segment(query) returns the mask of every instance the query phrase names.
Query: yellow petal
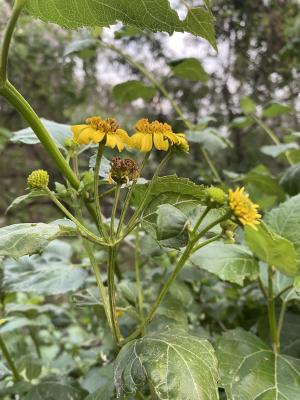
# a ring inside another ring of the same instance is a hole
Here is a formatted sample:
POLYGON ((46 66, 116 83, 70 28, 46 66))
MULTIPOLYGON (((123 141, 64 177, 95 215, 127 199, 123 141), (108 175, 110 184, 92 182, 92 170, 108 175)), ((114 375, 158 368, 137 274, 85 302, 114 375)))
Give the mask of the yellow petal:
POLYGON ((177 138, 176 134, 175 134, 172 132, 164 132, 164 136, 170 140, 171 142, 176 144, 178 142, 178 138, 177 138))
POLYGON ((88 127, 90 126, 88 125, 73 125, 75 126, 71 126, 71 130, 73 134, 73 138, 74 142, 78 143, 78 140, 79 136, 83 129, 87 128, 88 127))
POLYGON ((140 150, 143 152, 147 152, 151 151, 153 145, 153 141, 152 136, 151 134, 144 134, 142 140, 140 150))
POLYGON ((169 143, 167 139, 166 141, 161 133, 155 133, 153 138, 155 147, 159 150, 162 150, 167 151, 169 147, 169 143))
POLYGON ((91 136, 96 132, 95 129, 89 126, 88 127, 83 129, 80 133, 78 137, 78 143, 81 144, 88 144, 91 140, 91 136))
POLYGON ((139 149, 141 148, 141 144, 144 136, 146 135, 140 132, 138 132, 134 134, 130 137, 130 146, 135 148, 139 149))
POLYGON ((125 130, 121 129, 117 129, 115 134, 121 139, 124 144, 129 144, 130 140, 130 139, 127 132, 125 130))
POLYGON ((104 138, 105 137, 105 133, 98 130, 90 134, 90 139, 92 142, 96 144, 96 143, 100 143, 104 138))

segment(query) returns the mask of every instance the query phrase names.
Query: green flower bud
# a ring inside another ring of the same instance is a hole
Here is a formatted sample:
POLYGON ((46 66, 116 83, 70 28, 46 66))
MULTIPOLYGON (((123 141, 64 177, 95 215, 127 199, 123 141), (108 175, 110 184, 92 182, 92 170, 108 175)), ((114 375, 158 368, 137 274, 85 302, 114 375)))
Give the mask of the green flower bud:
POLYGON ((34 190, 37 189, 44 189, 48 187, 49 179, 49 175, 47 171, 41 169, 33 171, 29 176, 28 175, 27 181, 29 188, 34 190))
POLYGON ((210 205, 211 205, 215 207, 220 207, 224 205, 227 201, 227 194, 221 189, 213 186, 207 189, 206 190, 206 198, 209 206, 210 205))

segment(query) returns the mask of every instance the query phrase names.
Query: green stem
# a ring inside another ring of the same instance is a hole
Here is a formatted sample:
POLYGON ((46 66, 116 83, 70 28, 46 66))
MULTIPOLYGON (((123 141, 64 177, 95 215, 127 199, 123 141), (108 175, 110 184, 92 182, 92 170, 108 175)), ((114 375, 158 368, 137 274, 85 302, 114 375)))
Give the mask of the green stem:
POLYGON ((141 324, 144 325, 144 321, 143 302, 143 293, 141 285, 140 274, 140 270, 139 249, 139 232, 137 229, 136 233, 135 246, 134 252, 135 258, 135 264, 136 284, 138 296, 138 300, 137 304, 140 318, 141 324))
POLYGON ((285 301, 283 301, 282 304, 279 317, 278 324, 278 338, 279 348, 280 346, 280 340, 281 332, 283 327, 285 315, 287 306, 287 302, 285 301))
POLYGON ((118 205, 120 196, 121 185, 119 184, 117 184, 115 194, 113 206, 111 215, 110 228, 110 233, 112 240, 113 242, 115 238, 115 219, 118 205))
MULTIPOLYGON (((128 191, 127 192, 125 199, 124 204, 122 208, 118 226, 117 231, 117 238, 118 238, 122 229, 122 227, 130 202, 133 192, 133 190, 137 182, 137 180, 133 181, 128 191)), ((148 160, 151 153, 149 151, 145 156, 140 169, 140 174, 141 174, 148 160)))
POLYGON ((34 327, 29 327, 29 329, 30 335, 34 345, 38 358, 42 358, 40 349, 39 344, 39 337, 38 339, 37 333, 34 327))
POLYGON ((116 251, 116 247, 114 246, 109 248, 108 255, 108 288, 109 296, 110 312, 113 332, 114 338, 118 344, 120 343, 121 339, 121 334, 119 328, 117 317, 116 308, 116 304, 115 281, 115 265, 116 251))
POLYGON ((292 289, 295 286, 292 284, 283 289, 276 295, 274 299, 276 300, 280 298, 284 293, 292 289))
POLYGON ((277 326, 275 304, 273 292, 273 274, 272 267, 268 265, 268 313, 269 323, 272 341, 274 351, 276 354, 279 350, 279 344, 277 326))
MULTIPOLYGON (((118 54, 138 70, 156 87, 158 91, 162 93, 164 97, 168 100, 175 111, 186 127, 187 129, 192 130, 194 126, 185 116, 181 108, 178 104, 173 98, 168 91, 164 85, 159 81, 142 65, 136 61, 129 55, 117 47, 113 45, 105 43, 99 39, 99 44, 103 47, 112 50, 118 54)), ((214 164, 206 150, 202 148, 202 152, 207 163, 217 181, 221 182, 221 179, 214 164)))
POLYGON ((194 253, 200 249, 201 248, 221 238, 222 237, 222 233, 221 233, 219 234, 218 234, 209 239, 208 239, 205 241, 204 241, 195 247, 193 248, 192 253, 194 253))
POLYGON ((204 211, 199 218, 195 225, 193 229, 193 233, 196 234, 198 230, 198 229, 203 221, 205 217, 206 217, 209 212, 211 208, 208 206, 207 206, 204 211))
MULTIPOLYGON (((125 339, 122 341, 122 345, 123 345, 134 339, 139 336, 142 331, 145 325, 149 323, 152 319, 156 311, 168 292, 171 286, 188 259, 193 250, 194 247, 198 240, 209 230, 214 226, 220 223, 222 220, 227 218, 227 214, 224 216, 219 218, 215 221, 210 224, 197 235, 195 235, 195 229, 192 231, 190 236, 191 238, 188 244, 178 260, 174 269, 164 285, 157 298, 144 320, 144 324, 139 327, 138 329, 125 339)), ((199 248, 204 246, 209 243, 206 241, 201 243, 199 248)), ((218 235, 215 235, 214 241, 218 239, 218 235)), ((202 214, 199 218, 200 219, 204 218, 202 214)), ((197 226, 198 222, 197 220, 195 227, 197 226)), ((208 241, 211 243, 211 240, 208 241)))
POLYGON ((21 380, 21 377, 17 369, 11 356, 1 335, 0 336, 0 348, 7 363, 13 375, 14 381, 16 382, 21 380))
MULTIPOLYGON (((272 142, 276 145, 282 144, 281 143, 279 139, 276 135, 261 119, 256 116, 252 114, 251 116, 254 121, 265 131, 270 138, 272 142)), ((291 165, 293 165, 294 164, 289 155, 287 151, 284 153, 288 163, 291 165)))
POLYGON ((162 160, 158 166, 151 180, 148 185, 148 187, 142 201, 136 210, 128 223, 127 228, 125 232, 123 237, 127 236, 134 228, 136 226, 136 222, 139 218, 141 213, 143 212, 144 208, 147 203, 150 194, 156 179, 164 167, 171 157, 173 153, 171 149, 162 160))
POLYGON ((107 239, 107 233, 106 228, 103 222, 101 210, 100 206, 99 191, 99 172, 103 153, 105 144, 103 140, 99 145, 98 148, 96 158, 94 173, 94 193, 95 207, 97 218, 99 230, 102 235, 107 239))
POLYGON ((101 245, 105 246, 109 245, 107 243, 102 241, 99 237, 95 235, 90 231, 73 216, 64 206, 57 198, 52 191, 48 188, 45 189, 50 198, 55 204, 71 221, 75 223, 79 230, 82 235, 91 241, 101 245))
POLYGON ((90 260, 91 265, 95 276, 97 285, 99 290, 100 297, 102 298, 105 314, 108 321, 108 323, 112 331, 112 329, 111 315, 110 310, 109 299, 107 295, 105 286, 102 280, 100 272, 99 267, 95 258, 89 242, 84 240, 83 242, 86 251, 90 260))
POLYGON ((0 69, 0 81, 5 82, 7 79, 7 67, 9 50, 12 37, 19 17, 24 6, 26 0, 16 0, 14 4, 10 18, 4 34, 3 40, 1 48, 0 69))

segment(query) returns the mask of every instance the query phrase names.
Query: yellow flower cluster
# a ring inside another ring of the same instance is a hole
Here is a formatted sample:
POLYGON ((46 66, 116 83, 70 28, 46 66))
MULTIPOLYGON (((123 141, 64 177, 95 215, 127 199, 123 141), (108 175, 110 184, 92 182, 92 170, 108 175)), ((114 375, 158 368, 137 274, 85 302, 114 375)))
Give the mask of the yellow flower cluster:
POLYGON ((261 222, 259 220, 261 217, 257 210, 258 210, 259 206, 255 204, 249 199, 249 195, 243 191, 245 191, 244 187, 238 188, 234 191, 230 189, 229 192, 229 205, 235 217, 239 220, 242 225, 248 225, 257 230, 256 226, 261 222))
POLYGON ((105 140, 105 145, 112 148, 117 147, 119 151, 122 151, 126 145, 130 147, 135 148, 143 152, 150 152, 154 146, 158 150, 168 151, 172 145, 186 152, 190 149, 184 134, 181 133, 177 134, 173 132, 172 127, 168 124, 157 121, 149 122, 148 119, 142 119, 137 122, 135 126, 135 132, 130 138, 126 131, 120 128, 117 122, 114 118, 109 118, 105 120, 97 116, 86 119, 86 124, 72 126, 73 138, 74 142, 78 144, 99 143, 105 140))

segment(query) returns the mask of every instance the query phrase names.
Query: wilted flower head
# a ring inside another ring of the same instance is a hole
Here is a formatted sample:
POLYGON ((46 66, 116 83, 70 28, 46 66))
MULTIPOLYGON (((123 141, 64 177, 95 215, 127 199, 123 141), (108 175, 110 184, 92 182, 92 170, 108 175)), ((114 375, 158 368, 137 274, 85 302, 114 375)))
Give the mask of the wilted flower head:
POLYGON ((135 161, 129 158, 122 159, 119 157, 113 157, 110 164, 111 164, 111 169, 109 175, 109 179, 112 184, 112 180, 113 181, 119 184, 129 183, 131 181, 136 181, 139 176, 139 170, 138 166, 135 161))
POLYGON ((177 145, 181 149, 188 152, 188 144, 185 138, 185 134, 175 134, 169 124, 156 121, 151 122, 147 119, 142 119, 137 122, 135 126, 136 132, 132 135, 131 140, 131 146, 143 152, 148 152, 152 150, 153 146, 158 150, 169 151, 170 146, 177 145))
POLYGON ((46 189, 44 188, 48 187, 49 181, 49 175, 47 171, 40 169, 39 170, 35 170, 28 176, 27 181, 29 188, 34 190, 37 189, 46 189))
POLYGON ((259 220, 261 217, 257 210, 258 210, 259 206, 255 204, 249 199, 249 195, 243 191, 245 191, 244 187, 238 188, 234 191, 230 189, 229 192, 229 205, 234 215, 237 219, 242 225, 248 225, 256 229, 256 227, 260 222, 259 220))
POLYGON ((125 145, 129 144, 129 137, 126 131, 120 128, 115 118, 111 118, 103 119, 98 116, 86 118, 86 124, 72 126, 71 129, 73 133, 73 139, 75 143, 82 144, 94 143, 95 144, 105 141, 105 145, 109 147, 113 148, 117 147, 120 152, 124 149, 125 145))

